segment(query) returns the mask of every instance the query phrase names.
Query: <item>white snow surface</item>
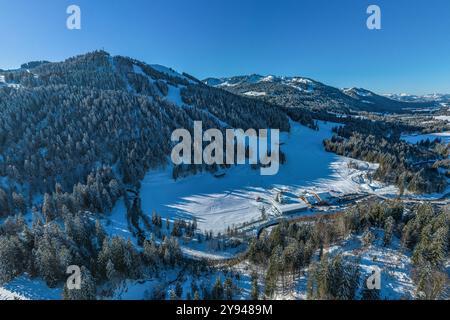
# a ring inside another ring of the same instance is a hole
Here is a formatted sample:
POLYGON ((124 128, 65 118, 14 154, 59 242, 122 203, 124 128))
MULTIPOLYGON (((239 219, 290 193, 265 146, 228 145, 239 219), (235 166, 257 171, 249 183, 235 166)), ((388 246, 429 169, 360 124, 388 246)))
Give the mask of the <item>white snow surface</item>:
POLYGON ((0 288, 0 301, 5 300, 28 300, 27 298, 22 295, 5 289, 1 287, 0 288))
POLYGON ((245 92, 244 95, 256 97, 261 96, 266 96, 267 93, 265 92, 247 91, 249 92, 245 92))
POLYGON ((187 77, 181 74, 170 68, 157 64, 153 64, 149 66, 159 72, 164 73, 172 77, 178 78, 189 81, 189 82, 193 83, 193 81, 187 77))
POLYGON ((20 89, 22 86, 19 84, 11 83, 7 83, 4 75, 0 75, 0 87, 4 87, 4 86, 16 89, 20 89))
POLYGON ((440 120, 448 122, 450 122, 450 116, 437 116, 433 118, 437 119, 435 120, 440 120))
POLYGON ((354 94, 358 95, 360 97, 366 97, 373 96, 373 93, 367 90, 360 88, 353 87, 351 88, 346 88, 342 90, 345 94, 350 95, 350 96, 354 94))
POLYGON ((261 79, 259 82, 271 82, 276 78, 272 75, 268 75, 270 76, 267 76, 261 79))
POLYGON ((181 95, 181 88, 170 85, 168 85, 168 89, 169 88, 167 96, 166 95, 166 100, 180 107, 184 104, 183 103, 181 95))
POLYGON ((49 288, 43 280, 37 279, 31 279, 28 275, 24 274, 16 278, 10 282, 0 288, 0 300, 60 300, 62 297, 62 288, 49 288))
POLYGON ((139 74, 145 77, 148 77, 148 75, 144 72, 140 66, 133 64, 133 72, 137 74, 139 74))
POLYGON ((349 159, 325 152, 322 143, 323 139, 330 137, 332 127, 336 125, 332 123, 320 123, 320 131, 315 131, 295 123, 291 122, 291 133, 282 133, 279 138, 284 144, 280 147, 287 157, 287 161, 284 165, 280 165, 280 172, 273 176, 261 176, 259 170, 252 170, 249 165, 237 165, 226 171, 226 175, 219 179, 208 173, 203 173, 174 181, 172 177, 172 167, 170 166, 163 170, 155 170, 148 173, 142 182, 141 195, 143 212, 151 212, 155 210, 163 217, 172 220, 179 218, 189 220, 195 217, 200 230, 210 230, 214 232, 223 232, 228 226, 232 227, 248 222, 259 220, 261 216, 260 208, 261 204, 256 201, 257 197, 265 198, 272 197, 273 188, 278 187, 295 193, 307 188, 319 191, 337 191, 345 193, 366 192, 395 194, 395 187, 385 187, 378 183, 368 183, 364 177, 366 172, 376 169, 376 165, 358 161, 350 160, 361 164, 361 170, 348 168, 349 159))
POLYGON ((415 144, 423 140, 430 139, 428 140, 432 141, 438 138, 442 140, 443 143, 450 143, 450 131, 446 131, 448 132, 433 133, 429 134, 420 134, 406 135, 402 136, 402 139, 407 142, 413 144, 415 144))

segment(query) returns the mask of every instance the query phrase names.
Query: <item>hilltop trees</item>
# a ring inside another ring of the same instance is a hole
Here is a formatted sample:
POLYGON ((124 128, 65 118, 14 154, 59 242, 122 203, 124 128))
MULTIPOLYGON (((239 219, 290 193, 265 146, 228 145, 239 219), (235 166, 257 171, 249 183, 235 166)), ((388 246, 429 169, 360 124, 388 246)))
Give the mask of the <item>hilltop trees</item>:
POLYGON ((259 290, 260 290, 258 282, 258 274, 255 272, 254 271, 251 275, 251 299, 254 300, 258 300, 259 298, 259 290))
POLYGON ((182 94, 183 102, 193 106, 198 110, 207 110, 216 117, 223 120, 232 128, 240 128, 246 130, 250 128, 256 129, 261 128, 276 128, 282 131, 289 131, 290 128, 287 116, 278 110, 276 106, 254 99, 239 97, 231 93, 218 89, 212 89, 206 86, 189 86, 182 90, 182 94))

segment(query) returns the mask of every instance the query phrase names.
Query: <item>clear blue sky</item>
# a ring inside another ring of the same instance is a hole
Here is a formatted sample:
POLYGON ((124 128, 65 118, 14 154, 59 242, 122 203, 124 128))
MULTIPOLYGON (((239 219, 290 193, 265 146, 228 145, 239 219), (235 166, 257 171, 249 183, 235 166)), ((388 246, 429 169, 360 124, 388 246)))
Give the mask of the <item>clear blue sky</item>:
POLYGON ((199 78, 248 74, 303 75, 339 87, 361 86, 381 93, 394 92, 424 93, 435 92, 450 92, 450 0, 278 0, 109 0, 0 0, 0 68, 14 68, 27 61, 43 59, 58 61, 73 55, 103 48, 113 54, 127 55, 147 62, 166 65, 180 71, 185 71, 199 78), (70 31, 66 29, 66 7, 71 4, 80 5, 82 12, 82 31, 70 31), (369 4, 378 4, 382 10, 382 31, 371 31, 366 28, 366 10, 369 4))

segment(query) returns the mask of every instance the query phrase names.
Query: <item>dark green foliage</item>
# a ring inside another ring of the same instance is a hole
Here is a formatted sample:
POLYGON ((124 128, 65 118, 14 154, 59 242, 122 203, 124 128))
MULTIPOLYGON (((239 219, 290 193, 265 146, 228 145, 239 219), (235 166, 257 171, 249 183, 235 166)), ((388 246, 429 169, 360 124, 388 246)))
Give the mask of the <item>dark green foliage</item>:
POLYGON ((355 299, 357 289, 359 285, 359 267, 356 263, 345 261, 341 255, 337 255, 330 260, 325 254, 319 262, 310 268, 308 283, 308 296, 310 299, 343 300, 351 300, 355 299))
POLYGON ((253 272, 251 275, 251 299, 254 300, 258 300, 259 298, 259 291, 258 276, 256 272, 253 272))

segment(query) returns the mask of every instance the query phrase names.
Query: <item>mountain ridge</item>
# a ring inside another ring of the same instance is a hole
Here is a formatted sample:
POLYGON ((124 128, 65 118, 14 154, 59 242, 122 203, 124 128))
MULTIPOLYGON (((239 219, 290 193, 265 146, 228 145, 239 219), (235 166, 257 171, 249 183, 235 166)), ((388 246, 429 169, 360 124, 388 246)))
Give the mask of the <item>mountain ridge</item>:
POLYGON ((425 101, 403 101, 392 99, 386 96, 380 95, 366 89, 353 87, 354 88, 340 89, 325 84, 307 77, 297 76, 292 76, 288 77, 271 75, 267 76, 254 74, 241 76, 221 78, 207 78, 202 81, 206 84, 220 88, 237 94, 251 96, 280 105, 294 107, 302 107, 314 111, 327 111, 345 113, 356 111, 388 112, 401 113, 406 109, 429 108, 436 106, 436 102, 431 100, 425 101))

